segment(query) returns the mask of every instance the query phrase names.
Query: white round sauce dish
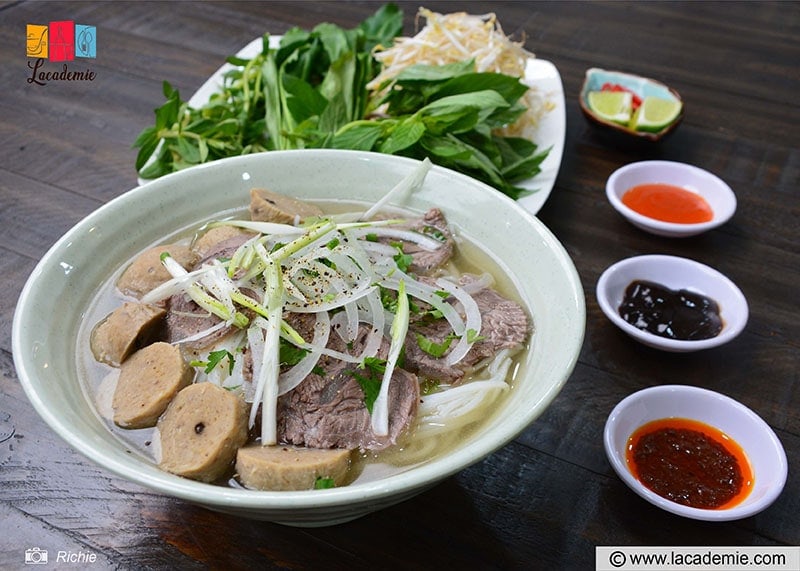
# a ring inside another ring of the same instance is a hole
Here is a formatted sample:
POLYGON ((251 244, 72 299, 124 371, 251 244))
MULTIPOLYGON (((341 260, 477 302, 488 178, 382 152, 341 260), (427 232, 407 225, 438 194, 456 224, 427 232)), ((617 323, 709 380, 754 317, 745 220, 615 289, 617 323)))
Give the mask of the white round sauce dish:
POLYGON ((746 518, 765 510, 778 498, 786 483, 788 467, 785 451, 777 435, 759 415, 741 403, 721 393, 693 386, 679 385, 662 385, 644 389, 628 396, 618 403, 608 417, 604 430, 604 448, 611 466, 624 483, 642 498, 665 511, 687 518, 710 521, 728 521, 746 518), (705 509, 688 506, 663 497, 644 485, 634 474, 628 464, 627 450, 631 436, 638 428, 650 422, 669 418, 687 419, 699 422, 721 431, 741 447, 752 471, 753 481, 749 492, 739 503, 714 509, 705 509))
POLYGON ((608 267, 601 275, 596 285, 596 297, 601 310, 611 322, 635 340, 650 347, 670 352, 688 352, 713 348, 729 342, 738 336, 746 325, 749 315, 748 303, 742 291, 728 278, 717 270, 699 262, 686 258, 663 255, 643 255, 624 259, 608 267), (628 322, 620 315, 619 308, 624 299, 626 290, 631 283, 638 280, 652 282, 673 290, 685 289, 711 298, 718 304, 723 326, 718 335, 705 339, 687 340, 664 337, 639 328, 628 322))
POLYGON ((655 160, 631 163, 619 168, 610 175, 606 184, 606 196, 612 207, 636 227, 653 234, 666 237, 687 237, 697 235, 718 227, 729 221, 736 211, 737 203, 736 196, 728 184, 714 174, 695 166, 679 162, 655 160), (642 214, 631 208, 623 202, 623 197, 631 188, 647 184, 665 184, 679 187, 702 197, 711 209, 712 217, 710 221, 693 223, 681 223, 659 220, 642 214))

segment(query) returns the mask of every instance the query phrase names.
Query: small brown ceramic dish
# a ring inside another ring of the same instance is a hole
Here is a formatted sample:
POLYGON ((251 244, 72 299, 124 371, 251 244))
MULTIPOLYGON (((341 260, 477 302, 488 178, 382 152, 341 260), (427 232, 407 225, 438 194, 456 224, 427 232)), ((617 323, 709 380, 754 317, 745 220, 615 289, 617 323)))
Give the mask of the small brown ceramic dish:
POLYGON ((673 132, 683 119, 684 111, 683 107, 678 117, 658 132, 637 131, 621 124, 606 120, 600 117, 593 112, 588 103, 588 92, 602 90, 602 86, 607 83, 618 85, 632 92, 642 99, 648 96, 654 96, 683 102, 678 92, 662 83, 648 78, 623 72, 612 71, 596 68, 591 68, 586 71, 585 79, 579 97, 580 108, 590 124, 621 139, 630 141, 657 142, 673 132))

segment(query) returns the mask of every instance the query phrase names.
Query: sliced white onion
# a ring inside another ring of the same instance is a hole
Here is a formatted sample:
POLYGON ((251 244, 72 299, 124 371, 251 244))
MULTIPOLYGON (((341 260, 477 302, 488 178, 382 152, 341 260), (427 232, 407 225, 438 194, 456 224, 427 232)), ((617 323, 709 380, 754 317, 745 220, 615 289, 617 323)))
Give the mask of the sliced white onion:
POLYGON ((327 312, 317 312, 313 338, 311 343, 314 348, 310 349, 304 358, 290 369, 279 376, 278 391, 279 396, 289 392, 302 382, 313 370, 323 353, 315 347, 323 347, 327 345, 331 327, 331 323, 327 312))
POLYGON ((440 241, 415 231, 388 227, 377 227, 373 228, 356 228, 351 231, 356 236, 362 237, 373 234, 380 238, 392 238, 413 243, 426 250, 431 251, 435 251, 444 244, 440 241))
POLYGON ((488 273, 483 273, 479 278, 468 283, 464 284, 459 284, 462 289, 468 294, 473 295, 484 289, 492 287, 495 282, 494 277, 488 273))
POLYGON ((473 344, 468 340, 469 332, 473 331, 475 336, 480 334, 482 324, 482 320, 479 308, 474 299, 459 286, 452 282, 443 278, 438 278, 435 283, 442 289, 446 291, 452 295, 461 303, 466 317, 465 332, 461 334, 458 342, 446 356, 445 361, 448 366, 452 366, 460 361, 467 353, 473 344))
POLYGON ((440 290, 424 283, 414 280, 399 270, 395 270, 391 274, 384 277, 380 284, 390 289, 397 290, 399 282, 402 278, 405 283, 407 293, 411 296, 427 303, 441 312, 443 316, 448 322, 453 330, 454 334, 458 336, 464 336, 467 330, 463 319, 456 310, 437 293, 440 290))
POLYGON ((398 253, 395 247, 382 242, 373 242, 364 240, 362 246, 365 252, 372 256, 374 260, 389 258, 393 258, 398 253))
POLYGON ((177 341, 172 342, 173 345, 176 345, 188 343, 200 340, 228 326, 228 323, 221 321, 210 327, 195 334, 186 337, 177 341))
POLYGON ((179 293, 184 293, 189 285, 196 282, 200 276, 209 271, 209 268, 205 267, 189 272, 184 272, 157 286, 140 298, 141 303, 153 304, 173 296, 179 293))
POLYGON ((305 233, 307 230, 301 227, 284 224, 260 221, 242 220, 229 220, 218 223, 218 225, 226 225, 233 226, 255 231, 265 235, 294 236, 299 236, 305 233))

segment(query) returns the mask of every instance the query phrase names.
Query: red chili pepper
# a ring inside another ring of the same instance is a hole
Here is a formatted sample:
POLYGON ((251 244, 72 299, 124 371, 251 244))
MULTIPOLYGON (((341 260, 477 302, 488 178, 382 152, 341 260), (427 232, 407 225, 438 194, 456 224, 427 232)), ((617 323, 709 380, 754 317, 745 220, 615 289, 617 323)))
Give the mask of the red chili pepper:
POLYGON ((605 91, 628 92, 632 94, 632 107, 635 111, 641 104, 642 100, 636 93, 629 89, 621 85, 607 82, 602 85, 601 90, 605 91))

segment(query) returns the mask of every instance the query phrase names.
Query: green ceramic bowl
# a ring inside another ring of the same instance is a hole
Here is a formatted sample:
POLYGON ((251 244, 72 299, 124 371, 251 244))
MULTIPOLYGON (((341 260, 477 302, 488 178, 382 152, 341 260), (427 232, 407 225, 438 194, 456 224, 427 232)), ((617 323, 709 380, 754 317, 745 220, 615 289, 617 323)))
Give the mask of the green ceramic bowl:
POLYGON ((109 471, 149 489, 229 514, 299 526, 321 526, 344 522, 410 498, 447 477, 479 461, 514 439, 546 409, 568 378, 576 362, 585 332, 585 307, 582 286, 570 257, 545 226, 520 206, 488 186, 444 168, 432 167, 422 187, 401 206, 422 212, 433 206, 440 207, 457 230, 483 246, 511 276, 535 324, 530 351, 524 356, 512 398, 506 400, 492 422, 444 456, 383 479, 336 489, 292 492, 263 492, 215 486, 185 479, 164 472, 143 455, 133 454, 108 430, 84 388, 77 361, 77 339, 82 317, 102 284, 127 259, 176 230, 197 224, 220 212, 248 204, 250 188, 260 186, 301 198, 375 201, 419 164, 415 161, 386 155, 348 151, 317 150, 274 152, 225 159, 170 175, 133 189, 92 213, 61 238, 41 260, 24 288, 16 310, 13 327, 13 353, 18 376, 32 404, 45 422, 74 448, 109 471))

